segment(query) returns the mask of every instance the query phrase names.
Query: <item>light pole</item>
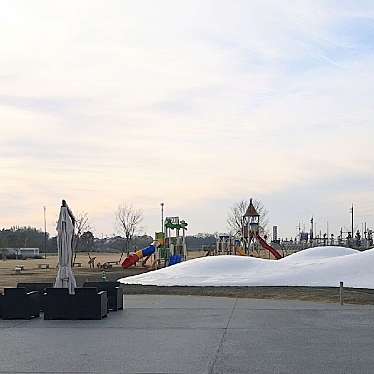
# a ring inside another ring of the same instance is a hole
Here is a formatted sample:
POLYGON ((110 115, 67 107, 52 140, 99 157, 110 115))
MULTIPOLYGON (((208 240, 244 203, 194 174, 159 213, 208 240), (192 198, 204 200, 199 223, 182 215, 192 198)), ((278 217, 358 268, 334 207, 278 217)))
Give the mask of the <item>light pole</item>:
POLYGON ((47 254, 47 241, 46 224, 46 208, 47 207, 43 206, 44 216, 44 256, 46 260, 47 254))
POLYGON ((164 204, 162 201, 160 205, 161 205, 161 231, 163 235, 164 233, 164 223, 163 225, 164 217, 163 219, 164 211, 164 204))
POLYGON ((352 203, 351 212, 351 224, 352 236, 352 240, 354 236, 354 231, 353 233, 354 229, 354 207, 352 203))

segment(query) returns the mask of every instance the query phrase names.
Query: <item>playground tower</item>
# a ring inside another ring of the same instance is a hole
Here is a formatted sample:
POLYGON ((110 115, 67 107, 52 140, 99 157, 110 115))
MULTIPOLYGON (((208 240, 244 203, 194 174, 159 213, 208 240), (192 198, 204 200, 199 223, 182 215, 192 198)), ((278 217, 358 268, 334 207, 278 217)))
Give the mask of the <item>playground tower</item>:
POLYGON ((251 242, 259 233, 259 222, 260 216, 255 208, 253 204, 252 198, 251 197, 249 205, 245 213, 242 218, 242 243, 245 253, 249 256, 251 242))
POLYGON ((255 241, 259 245, 264 249, 268 251, 273 255, 275 259, 279 259, 282 257, 278 251, 266 242, 266 234, 263 239, 260 235, 260 216, 253 204, 252 198, 251 197, 249 205, 245 213, 242 218, 242 235, 241 239, 243 248, 246 255, 250 255, 250 249, 251 243, 255 244, 255 241))

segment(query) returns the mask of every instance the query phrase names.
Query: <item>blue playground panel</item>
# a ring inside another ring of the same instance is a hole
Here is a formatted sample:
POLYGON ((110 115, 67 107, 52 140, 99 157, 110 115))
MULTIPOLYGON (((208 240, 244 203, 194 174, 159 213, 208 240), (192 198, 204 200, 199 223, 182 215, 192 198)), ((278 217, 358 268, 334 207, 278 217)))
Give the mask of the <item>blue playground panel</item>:
POLYGON ((181 255, 174 255, 170 257, 169 262, 169 266, 174 265, 178 263, 182 262, 183 258, 181 255))
POLYGON ((143 249, 143 256, 146 257, 152 255, 155 251, 155 246, 151 245, 143 249))

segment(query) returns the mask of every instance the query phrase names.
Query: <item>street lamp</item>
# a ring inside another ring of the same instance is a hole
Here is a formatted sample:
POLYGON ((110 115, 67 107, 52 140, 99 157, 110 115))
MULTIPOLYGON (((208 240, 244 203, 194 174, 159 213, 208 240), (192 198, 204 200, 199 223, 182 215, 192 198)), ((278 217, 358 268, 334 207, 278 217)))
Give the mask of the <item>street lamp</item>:
POLYGON ((164 226, 163 221, 164 221, 163 217, 164 213, 164 204, 162 201, 160 205, 161 205, 161 231, 163 235, 164 233, 164 226))
POLYGON ((351 216, 351 224, 352 238, 353 240, 354 235, 354 231, 353 233, 354 229, 354 207, 352 203, 352 206, 350 210, 351 216))
POLYGON ((47 240, 46 223, 46 208, 47 207, 43 206, 44 216, 44 256, 46 260, 47 257, 47 240))

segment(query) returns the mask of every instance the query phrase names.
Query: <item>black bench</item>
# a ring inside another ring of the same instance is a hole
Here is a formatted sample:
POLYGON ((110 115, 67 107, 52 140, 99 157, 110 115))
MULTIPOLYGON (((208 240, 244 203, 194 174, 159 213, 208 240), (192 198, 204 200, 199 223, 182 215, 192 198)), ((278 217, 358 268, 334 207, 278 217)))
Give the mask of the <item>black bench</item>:
POLYGON ((101 319, 106 316, 108 312, 107 305, 107 296, 106 292, 98 292, 97 288, 75 288, 75 295, 70 295, 68 288, 47 288, 45 297, 45 302, 44 319, 49 320, 101 319))
POLYGON ((79 320, 84 319, 90 319, 99 320, 107 316, 108 312, 108 302, 107 295, 106 291, 102 291, 98 292, 98 289, 93 287, 88 287, 84 288, 75 288, 75 294, 73 297, 73 310, 74 318, 79 320))
POLYGON ((29 292, 36 291, 39 293, 40 297, 40 310, 43 311, 44 309, 44 297, 43 297, 45 293, 47 288, 51 288, 53 287, 53 283, 41 282, 42 283, 34 282, 20 282, 17 284, 17 288, 24 288, 29 292))
POLYGON ((0 318, 2 318, 2 304, 3 296, 0 292, 0 318))
POLYGON ((84 288, 89 287, 93 287, 97 288, 99 292, 102 291, 106 291, 108 299, 108 309, 112 311, 123 310, 123 288, 120 282, 114 282, 106 281, 108 282, 101 281, 103 282, 85 282, 83 285, 84 288))
POLYGON ((51 288, 46 288, 46 292, 44 296, 44 320, 68 320, 73 319, 72 306, 72 297, 74 296, 69 294, 69 289, 65 288, 53 288, 49 287, 51 288))
POLYGON ((4 288, 4 296, 2 296, 2 319, 30 319, 35 317, 39 317, 40 313, 40 296, 37 291, 27 292, 26 288, 4 288))

